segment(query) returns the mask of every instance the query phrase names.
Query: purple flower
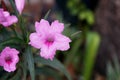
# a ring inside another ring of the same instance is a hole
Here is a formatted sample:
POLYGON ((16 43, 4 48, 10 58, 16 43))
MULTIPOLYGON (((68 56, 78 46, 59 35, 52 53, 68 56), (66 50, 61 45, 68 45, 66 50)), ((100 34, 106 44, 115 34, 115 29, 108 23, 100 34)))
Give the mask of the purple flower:
POLYGON ((18 20, 16 16, 12 15, 10 16, 9 12, 5 11, 2 11, 4 10, 0 8, 0 24, 1 24, 6 27, 7 27, 15 23, 17 23, 18 20))
POLYGON ((19 55, 19 51, 16 50, 16 49, 8 47, 4 48, 6 49, 3 49, 0 55, 0 66, 3 66, 4 70, 10 72, 17 70, 16 69, 16 64, 17 64, 19 60, 18 53, 19 55))
POLYGON ((29 44, 30 44, 34 47, 38 49, 41 49, 40 55, 46 59, 54 60, 53 59, 57 49, 58 50, 64 51, 69 49, 70 48, 69 43, 70 42, 72 41, 67 37, 63 35, 62 36, 62 32, 64 29, 64 25, 63 23, 59 23, 58 20, 57 20, 51 23, 53 24, 49 25, 49 22, 43 19, 39 22, 41 23, 37 22, 35 24, 36 32, 30 34, 30 40, 29 44))
POLYGON ((15 2, 17 9, 20 15, 22 12, 25 4, 25 0, 15 0, 15 2))

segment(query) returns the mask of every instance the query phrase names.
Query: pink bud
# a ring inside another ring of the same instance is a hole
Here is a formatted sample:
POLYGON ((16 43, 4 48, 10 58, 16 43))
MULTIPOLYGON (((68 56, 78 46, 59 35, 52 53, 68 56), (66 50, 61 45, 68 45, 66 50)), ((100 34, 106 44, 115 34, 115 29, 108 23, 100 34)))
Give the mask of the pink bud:
POLYGON ((25 4, 25 0, 15 0, 15 2, 17 9, 20 15, 21 14, 22 14, 23 9, 25 4))

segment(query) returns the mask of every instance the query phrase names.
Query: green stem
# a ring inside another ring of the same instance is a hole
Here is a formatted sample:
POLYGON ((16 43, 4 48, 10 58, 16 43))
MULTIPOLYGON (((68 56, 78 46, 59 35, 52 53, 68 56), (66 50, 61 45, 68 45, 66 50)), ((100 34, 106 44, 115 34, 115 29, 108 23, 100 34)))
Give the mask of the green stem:
POLYGON ((25 30, 25 26, 24 21, 22 17, 22 16, 19 17, 20 22, 19 22, 22 33, 23 39, 26 43, 26 35, 27 35, 25 30))

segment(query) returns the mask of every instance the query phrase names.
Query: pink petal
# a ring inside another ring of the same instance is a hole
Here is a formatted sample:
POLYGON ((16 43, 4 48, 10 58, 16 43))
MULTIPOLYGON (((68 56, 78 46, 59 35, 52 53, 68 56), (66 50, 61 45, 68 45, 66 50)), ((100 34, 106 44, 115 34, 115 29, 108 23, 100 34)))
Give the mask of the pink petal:
POLYGON ((50 29, 54 32, 61 33, 64 29, 64 24, 63 23, 59 23, 57 19, 56 21, 52 22, 51 27, 53 29, 50 29))
POLYGON ((56 50, 54 46, 52 46, 48 48, 48 46, 44 45, 43 45, 41 49, 40 55, 42 56, 40 57, 44 57, 42 58, 53 60, 54 56, 55 56, 56 50))
POLYGON ((3 9, 0 9, 0 25, 1 23, 1 22, 6 20, 3 13, 3 9))
POLYGON ((3 13, 5 17, 6 17, 10 16, 9 12, 5 11, 3 13))
POLYGON ((17 64, 13 64, 11 65, 5 64, 4 66, 4 70, 10 72, 12 72, 16 70, 16 66, 15 65, 17 64))
POLYGON ((17 9, 19 12, 19 14, 21 14, 23 10, 25 4, 25 0, 15 0, 15 2, 17 9))
POLYGON ((1 56, 0 57, 0 66, 3 66, 4 61, 3 60, 1 56))
POLYGON ((41 48, 41 47, 43 43, 43 39, 42 41, 41 36, 36 33, 31 33, 30 36, 30 43, 29 44, 36 48, 39 48, 37 49, 41 48))
POLYGON ((70 48, 69 43, 70 42, 72 41, 67 37, 61 34, 56 34, 55 43, 57 50, 61 50, 64 51, 69 49, 70 48))
POLYGON ((35 23, 36 32, 41 34, 42 33, 43 34, 48 32, 50 27, 49 22, 43 19, 41 19, 40 23, 38 22, 35 23))
POLYGON ((10 16, 6 17, 7 20, 3 22, 1 22, 2 25, 6 27, 7 27, 13 24, 18 22, 18 20, 16 16, 10 16))
POLYGON ((18 20, 16 16, 10 16, 9 12, 5 11, 2 10, 4 9, 0 9, 0 24, 1 24, 6 27, 7 27, 17 22, 18 20))

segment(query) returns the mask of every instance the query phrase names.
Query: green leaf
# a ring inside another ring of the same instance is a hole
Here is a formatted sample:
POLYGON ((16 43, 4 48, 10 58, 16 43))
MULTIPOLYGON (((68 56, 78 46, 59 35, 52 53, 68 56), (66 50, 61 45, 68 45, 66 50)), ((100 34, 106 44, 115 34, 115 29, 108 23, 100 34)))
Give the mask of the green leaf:
POLYGON ((119 80, 120 78, 120 66, 118 57, 115 55, 113 55, 112 60, 114 61, 110 62, 110 60, 107 65, 107 80, 119 80))
POLYGON ((84 80, 90 80, 91 72, 93 68, 94 62, 96 60, 94 60, 96 56, 100 41, 100 37, 97 33, 93 32, 88 32, 87 34, 86 41, 87 39, 86 44, 86 53, 84 63, 84 73, 83 71, 84 80))
POLYGON ((45 75, 49 77, 50 76, 54 77, 55 79, 56 80, 62 80, 60 76, 57 74, 55 73, 58 72, 50 68, 43 66, 45 67, 39 67, 35 68, 35 70, 36 74, 41 75, 39 74, 44 75, 45 75))
POLYGON ((0 80, 7 80, 7 79, 10 75, 10 73, 6 73, 2 72, 2 76, 0 73, 1 77, 0 75, 0 80))
POLYGON ((76 59, 74 59, 77 53, 82 42, 82 39, 78 39, 74 41, 72 47, 71 45, 71 50, 69 51, 69 55, 68 53, 65 61, 65 65, 66 63, 68 65, 70 63, 72 62, 70 61, 74 62, 72 61, 76 59))
POLYGON ((34 61, 32 52, 30 46, 28 46, 26 50, 26 53, 24 54, 25 56, 26 62, 27 60, 28 67, 29 73, 30 71, 31 80, 35 80, 35 72, 34 61))
POLYGON ((22 73, 20 72, 22 72, 21 69, 18 69, 18 70, 13 77, 8 80, 21 80, 21 78, 20 78, 22 73))
POLYGON ((10 3, 15 12, 16 16, 18 17, 19 14, 16 8, 16 6, 13 0, 9 0, 10 3))
POLYGON ((22 41, 23 42, 21 39, 20 39, 16 37, 11 37, 11 38, 0 41, 0 49, 1 51, 4 47, 9 46, 13 47, 17 49, 20 49, 22 47, 20 45, 24 46, 23 45, 22 41), (20 42, 21 42, 21 43, 20 44, 20 42))
POLYGON ((44 19, 47 19, 49 15, 51 10, 47 10, 49 11, 45 14, 44 19))
POLYGON ((36 60, 34 60, 36 64, 37 62, 38 64, 38 62, 43 64, 46 65, 47 65, 60 71, 64 73, 68 79, 68 80, 72 80, 71 79, 70 75, 66 69, 62 64, 63 63, 60 63, 55 57, 53 61, 44 59, 39 56, 35 56, 35 58, 34 59, 36 60))
POLYGON ((77 36, 78 36, 82 35, 80 33, 83 31, 78 31, 74 33, 71 35, 71 38, 73 38, 77 36))
MULTIPOLYGON (((21 61, 23 62, 19 63, 21 67, 22 71, 22 74, 23 80, 26 80, 27 74, 27 62, 25 61, 21 61)), ((23 58, 27 58, 24 56, 23 54, 23 58)))
POLYGON ((6 45, 10 43, 19 43, 23 41, 21 39, 16 37, 12 37, 12 38, 7 39, 3 41, 0 41, 0 45, 5 45, 6 43, 6 45))

